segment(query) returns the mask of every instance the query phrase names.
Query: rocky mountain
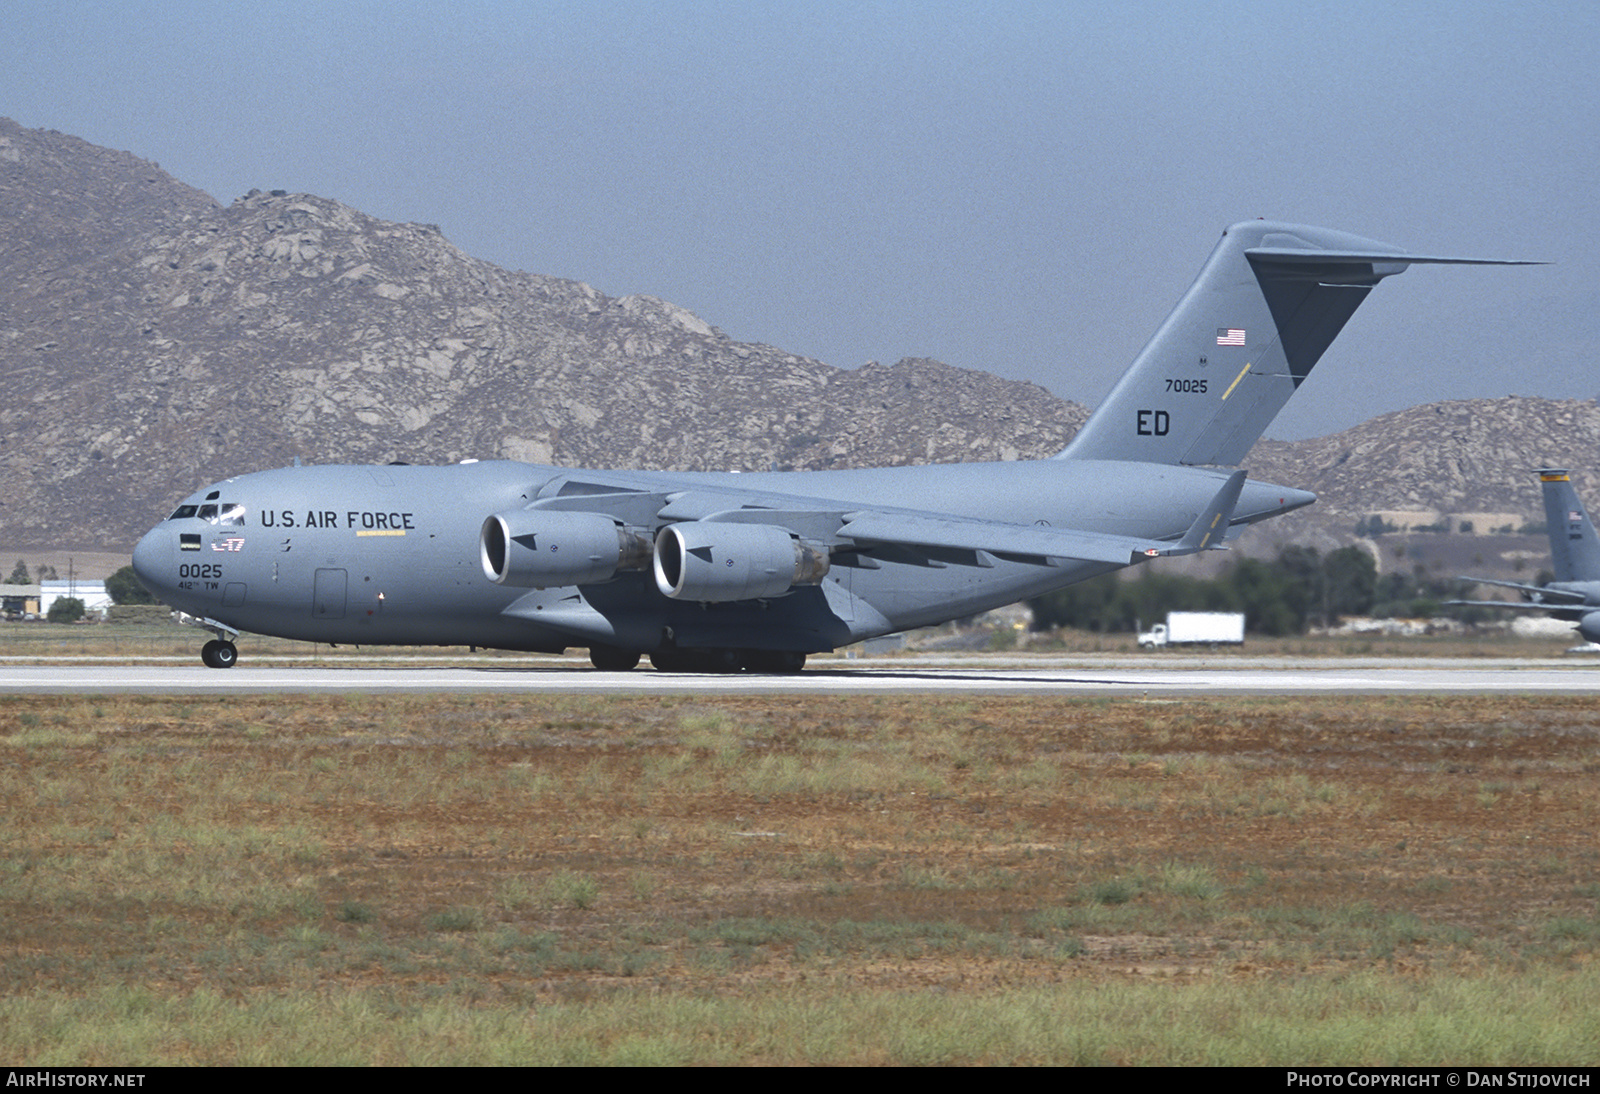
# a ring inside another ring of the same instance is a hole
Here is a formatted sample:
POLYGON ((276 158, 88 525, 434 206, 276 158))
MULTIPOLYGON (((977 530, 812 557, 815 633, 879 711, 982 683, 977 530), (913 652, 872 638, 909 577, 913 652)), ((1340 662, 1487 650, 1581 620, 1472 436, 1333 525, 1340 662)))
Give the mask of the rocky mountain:
POLYGON ((387 223, 313 195, 253 191, 226 208, 134 156, 0 119, 0 358, 11 396, 0 409, 0 540, 16 543, 128 544, 179 496, 209 479, 293 462, 445 462, 473 456, 579 465, 695 469, 800 468, 1015 457, 1060 448, 1086 414, 1037 387, 920 359, 846 372, 766 345, 737 343, 697 316, 649 295, 612 298, 581 282, 506 270, 463 254, 430 225, 387 223))
MULTIPOLYGON (((0 543, 123 548, 194 486, 232 474, 294 462, 446 462, 468 457, 509 458, 569 465, 694 469, 808 468, 1042 457, 1062 448, 1088 412, 1037 387, 920 358, 846 371, 766 345, 737 343, 700 317, 652 296, 611 297, 584 283, 500 268, 460 252, 434 226, 380 221, 324 197, 255 190, 225 207, 134 156, 0 118, 0 361, 10 397, 0 404, 0 543)), ((1579 469, 1579 487, 1593 498, 1600 411, 1592 403, 1498 400, 1412 408, 1333 436, 1292 444, 1262 442, 1247 463, 1255 477, 1315 489, 1324 500, 1305 520, 1341 528, 1374 509, 1540 510, 1529 468, 1549 459, 1579 469)))
POLYGON ((1451 401, 1419 406, 1380 416, 1338 434, 1297 442, 1260 441, 1247 463, 1254 477, 1308 487, 1319 494, 1317 509, 1325 522, 1346 522, 1379 511, 1434 511, 1445 515, 1489 512, 1516 513, 1536 522, 1544 521, 1540 488, 1532 470, 1549 466, 1571 468, 1579 494, 1600 511, 1600 405, 1591 400, 1553 400, 1512 396, 1500 399, 1451 401))

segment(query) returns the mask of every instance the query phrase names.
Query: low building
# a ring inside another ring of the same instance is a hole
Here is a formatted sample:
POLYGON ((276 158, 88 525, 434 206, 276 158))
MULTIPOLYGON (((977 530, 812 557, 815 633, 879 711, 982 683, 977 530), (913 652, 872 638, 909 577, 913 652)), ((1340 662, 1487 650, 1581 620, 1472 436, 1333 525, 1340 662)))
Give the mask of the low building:
POLYGON ((57 599, 68 597, 75 597, 83 602, 86 612, 93 613, 102 613, 112 605, 112 599, 107 591, 104 580, 71 579, 67 580, 46 580, 39 583, 39 613, 46 616, 57 599))
POLYGON ((0 588, 0 612, 8 619, 20 619, 27 615, 40 615, 41 587, 37 584, 2 584, 0 588))

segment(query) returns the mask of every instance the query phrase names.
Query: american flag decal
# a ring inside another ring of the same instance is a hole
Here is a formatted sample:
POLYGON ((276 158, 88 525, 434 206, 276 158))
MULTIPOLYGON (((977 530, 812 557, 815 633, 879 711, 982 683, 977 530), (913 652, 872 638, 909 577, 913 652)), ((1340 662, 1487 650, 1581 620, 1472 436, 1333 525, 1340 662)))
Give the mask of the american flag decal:
POLYGON ((1238 346, 1242 347, 1246 345, 1246 330, 1237 328, 1227 328, 1225 329, 1218 329, 1216 342, 1217 346, 1238 346))
POLYGON ((1582 521, 1582 514, 1577 511, 1569 511, 1568 518, 1569 522, 1578 523, 1582 521))

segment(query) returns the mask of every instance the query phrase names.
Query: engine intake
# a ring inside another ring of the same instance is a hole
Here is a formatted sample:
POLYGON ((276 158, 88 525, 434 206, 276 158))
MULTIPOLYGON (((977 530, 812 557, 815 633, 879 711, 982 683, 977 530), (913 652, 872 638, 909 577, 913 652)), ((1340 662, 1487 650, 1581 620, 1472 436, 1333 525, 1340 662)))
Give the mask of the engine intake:
POLYGON ((1577 628, 1581 636, 1590 643, 1600 643, 1600 611, 1590 611, 1579 619, 1577 628))
POLYGON ((655 541, 653 568, 658 589, 669 598, 692 601, 719 602, 776 597, 786 593, 793 587, 820 584, 830 568, 826 551, 800 541, 786 530, 775 526, 699 521, 692 521, 662 527, 655 541))
POLYGON ((650 544, 647 536, 619 527, 611 517, 599 513, 527 509, 490 515, 480 531, 480 558, 484 574, 497 584, 526 588, 539 588, 602 583, 611 580, 619 571, 643 569, 649 560, 650 544))

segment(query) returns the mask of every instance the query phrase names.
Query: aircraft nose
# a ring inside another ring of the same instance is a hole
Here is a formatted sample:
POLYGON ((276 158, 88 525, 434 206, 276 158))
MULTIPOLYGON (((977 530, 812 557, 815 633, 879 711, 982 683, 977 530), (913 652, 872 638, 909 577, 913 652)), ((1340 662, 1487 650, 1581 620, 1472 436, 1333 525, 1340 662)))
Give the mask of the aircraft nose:
POLYGON ((163 534, 162 529, 158 528, 145 534, 135 547, 132 557, 132 566, 141 583, 154 595, 158 595, 163 587, 162 577, 170 575, 173 546, 171 532, 163 534))

